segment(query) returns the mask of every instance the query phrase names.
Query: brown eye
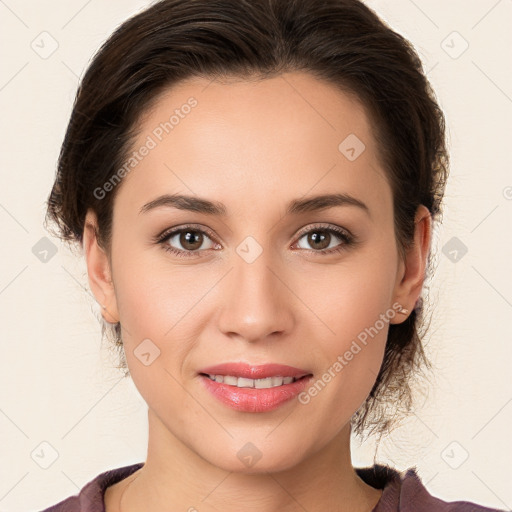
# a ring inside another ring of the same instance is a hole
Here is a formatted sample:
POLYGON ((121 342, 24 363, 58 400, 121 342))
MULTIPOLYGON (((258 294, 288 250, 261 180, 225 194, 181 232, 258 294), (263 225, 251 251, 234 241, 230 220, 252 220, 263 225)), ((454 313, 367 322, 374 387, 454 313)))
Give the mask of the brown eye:
POLYGON ((168 251, 177 255, 184 256, 190 256, 195 253, 199 253, 205 250, 214 248, 214 243, 211 237, 205 232, 203 230, 190 227, 185 227, 180 229, 175 229, 164 234, 158 239, 158 243, 162 245, 168 251))
POLYGON ((326 231, 318 230, 311 232, 307 234, 307 239, 309 244, 315 249, 319 249, 319 250, 327 248, 329 244, 331 238, 331 234, 326 231))
POLYGON ((199 231, 188 230, 182 231, 179 235, 179 241, 182 247, 186 250, 196 250, 200 248, 203 242, 203 235, 199 231))
POLYGON ((325 253, 333 253, 343 249, 351 245, 353 240, 349 234, 339 228, 322 227, 315 227, 304 233, 299 238, 298 246, 302 249, 307 249, 314 252, 325 253), (304 239, 307 240, 305 244, 301 241, 304 239), (337 238, 338 243, 335 242, 337 238))

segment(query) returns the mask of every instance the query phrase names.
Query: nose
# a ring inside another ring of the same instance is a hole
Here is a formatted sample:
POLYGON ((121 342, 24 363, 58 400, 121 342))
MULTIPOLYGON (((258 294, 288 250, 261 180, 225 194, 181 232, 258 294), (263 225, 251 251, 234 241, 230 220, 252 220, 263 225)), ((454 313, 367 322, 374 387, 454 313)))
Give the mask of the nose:
POLYGON ((222 304, 218 319, 218 325, 221 332, 228 337, 242 339, 252 343, 273 338, 279 334, 283 336, 292 331, 295 322, 293 294, 285 284, 290 278, 290 273, 284 264, 280 264, 276 259, 272 260, 269 250, 264 250, 252 263, 237 254, 233 258, 234 267, 224 281, 222 293, 222 304))

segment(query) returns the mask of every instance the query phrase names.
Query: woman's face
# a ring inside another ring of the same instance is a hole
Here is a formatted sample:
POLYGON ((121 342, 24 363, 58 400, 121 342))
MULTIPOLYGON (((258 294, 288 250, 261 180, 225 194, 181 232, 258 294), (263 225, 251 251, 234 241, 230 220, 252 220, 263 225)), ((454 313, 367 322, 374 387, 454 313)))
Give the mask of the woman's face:
POLYGON ((328 444, 349 427, 350 418, 368 396, 381 366, 389 324, 406 318, 395 314, 405 267, 398 257, 393 224, 392 193, 379 159, 370 122, 360 104, 331 86, 303 73, 289 73, 273 79, 222 83, 199 79, 186 81, 166 92, 140 123, 140 132, 130 154, 133 159, 115 197, 111 262, 114 292, 106 307, 121 321, 126 358, 134 382, 149 408, 150 418, 164 431, 210 463, 231 471, 250 470, 239 455, 252 450, 261 457, 254 469, 269 471, 291 467, 328 444), (260 412, 240 410, 216 397, 207 387, 201 369, 226 362, 244 362, 254 366, 271 363, 288 365, 313 375, 302 393, 272 408, 259 400, 260 412), (183 195, 192 198, 175 203, 146 206, 163 195, 183 195), (219 206, 223 212, 201 211, 192 203, 199 200, 219 206), (189 230, 157 241, 161 233, 190 225, 189 230), (337 195, 339 200, 313 201, 313 197, 337 195))

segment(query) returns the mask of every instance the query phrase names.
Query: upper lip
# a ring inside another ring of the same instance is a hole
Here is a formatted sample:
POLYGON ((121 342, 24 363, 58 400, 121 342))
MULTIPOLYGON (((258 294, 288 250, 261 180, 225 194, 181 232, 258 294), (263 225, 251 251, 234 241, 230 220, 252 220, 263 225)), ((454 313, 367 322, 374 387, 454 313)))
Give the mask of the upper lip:
POLYGON ((257 365, 241 362, 228 362, 217 365, 204 368, 199 371, 199 373, 218 375, 226 375, 252 379, 259 379, 276 376, 300 378, 311 373, 309 371, 286 365, 272 363, 270 364, 257 365))

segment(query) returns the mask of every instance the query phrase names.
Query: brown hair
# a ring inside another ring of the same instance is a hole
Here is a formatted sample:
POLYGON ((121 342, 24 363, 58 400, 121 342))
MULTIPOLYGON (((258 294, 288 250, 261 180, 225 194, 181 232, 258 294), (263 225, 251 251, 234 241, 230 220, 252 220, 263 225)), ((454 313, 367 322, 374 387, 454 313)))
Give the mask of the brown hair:
MULTIPOLYGON (((289 71, 303 71, 335 85, 340 90, 356 96, 366 108, 372 120, 381 158, 393 192, 396 241, 402 255, 413 239, 415 211, 421 203, 428 208, 434 221, 438 219, 448 171, 444 117, 412 45, 380 20, 374 12, 357 0, 161 0, 123 23, 99 49, 81 81, 59 157, 57 176, 49 197, 46 224, 52 220, 58 227, 57 235, 64 241, 82 243, 85 214, 90 207, 98 217, 98 242, 110 254, 113 201, 118 187, 99 200, 93 192, 108 181, 123 164, 136 136, 137 122, 163 91, 180 81, 191 77, 265 79, 289 71)), ((385 433, 395 422, 386 409, 409 411, 412 403, 410 380, 417 370, 431 365, 424 354, 421 340, 426 326, 423 300, 402 324, 390 324, 383 363, 369 396, 351 420, 354 432, 361 435, 365 429, 385 433)), ((120 325, 116 324, 111 334, 126 367, 122 346, 120 325)))

